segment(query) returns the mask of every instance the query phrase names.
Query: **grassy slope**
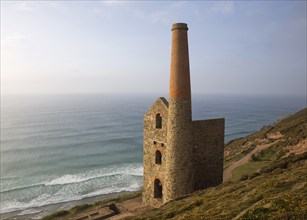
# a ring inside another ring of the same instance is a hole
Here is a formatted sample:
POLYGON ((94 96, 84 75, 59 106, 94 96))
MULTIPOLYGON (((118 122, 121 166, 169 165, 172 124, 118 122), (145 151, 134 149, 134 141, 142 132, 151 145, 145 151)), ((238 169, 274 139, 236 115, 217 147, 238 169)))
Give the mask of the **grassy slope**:
POLYGON ((245 156, 249 152, 254 149, 256 145, 269 143, 276 142, 276 139, 271 139, 267 137, 269 133, 273 133, 280 132, 284 137, 277 139, 278 142, 269 148, 262 151, 258 154, 252 156, 253 160, 249 163, 234 170, 233 174, 234 176, 233 180, 237 180, 242 175, 257 171, 257 170, 278 160, 282 157, 285 156, 291 146, 295 145, 307 137, 307 110, 306 108, 270 126, 266 126, 260 131, 248 136, 244 138, 234 140, 228 143, 225 147, 225 159, 224 168, 228 167, 229 165, 245 156))
MULTIPOLYGON (((229 166, 232 162, 236 161, 241 158, 253 149, 256 145, 264 143, 268 143, 273 142, 273 140, 266 138, 267 133, 274 133, 279 131, 285 137, 283 138, 287 141, 280 147, 288 145, 292 145, 296 144, 301 140, 307 137, 307 127, 306 122, 307 112, 307 108, 306 108, 286 118, 269 126, 264 127, 261 131, 255 133, 244 138, 236 139, 229 142, 225 147, 225 167, 229 166)), ((284 152, 279 152, 282 154, 284 152)))
POLYGON ((282 169, 278 167, 269 169, 270 172, 264 172, 250 180, 225 183, 219 186, 196 192, 191 196, 181 200, 173 201, 158 209, 149 212, 141 216, 137 216, 130 219, 206 219, 298 219, 307 219, 307 202, 306 183, 306 159, 307 153, 302 158, 293 158, 293 162, 288 162, 286 168, 282 169))
POLYGON ((256 171, 264 167, 265 167, 270 164, 270 161, 256 161, 254 162, 250 162, 243 165, 233 170, 232 175, 232 180, 236 181, 237 180, 242 179, 240 178, 244 175, 247 175, 256 171))
POLYGON ((298 143, 307 137, 307 108, 270 126, 264 128, 260 131, 247 137, 232 141, 225 146, 225 167, 238 160, 252 150, 257 144, 268 143, 275 141, 267 138, 267 134, 279 132, 283 135, 276 144, 252 157, 252 161, 234 170, 234 179, 242 179, 235 181, 222 184, 218 187, 214 187, 196 192, 187 198, 171 202, 158 209, 152 210, 143 215, 130 218, 128 219, 307 219, 307 157, 307 153, 296 155, 293 154, 287 155, 290 147, 298 143))

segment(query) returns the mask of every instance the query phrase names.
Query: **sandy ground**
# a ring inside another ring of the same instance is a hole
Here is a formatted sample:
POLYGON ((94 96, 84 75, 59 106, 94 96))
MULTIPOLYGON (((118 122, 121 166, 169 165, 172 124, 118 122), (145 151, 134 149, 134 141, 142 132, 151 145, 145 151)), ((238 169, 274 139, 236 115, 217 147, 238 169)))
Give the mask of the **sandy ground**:
POLYGON ((283 137, 283 135, 279 132, 275 132, 277 133, 267 133, 266 136, 267 138, 272 139, 278 139, 283 137))
POLYGON ((276 143, 277 142, 272 142, 272 143, 261 145, 256 146, 253 150, 241 159, 235 162, 229 166, 229 167, 224 170, 223 177, 223 182, 227 182, 231 179, 232 175, 232 171, 236 168, 246 163, 250 160, 252 155, 260 151, 269 147, 276 143))
POLYGON ((301 141, 296 145, 286 147, 288 148, 286 149, 290 151, 284 156, 282 157, 286 157, 290 155, 291 154, 296 154, 294 155, 300 154, 304 154, 302 153, 307 152, 307 138, 301 141))

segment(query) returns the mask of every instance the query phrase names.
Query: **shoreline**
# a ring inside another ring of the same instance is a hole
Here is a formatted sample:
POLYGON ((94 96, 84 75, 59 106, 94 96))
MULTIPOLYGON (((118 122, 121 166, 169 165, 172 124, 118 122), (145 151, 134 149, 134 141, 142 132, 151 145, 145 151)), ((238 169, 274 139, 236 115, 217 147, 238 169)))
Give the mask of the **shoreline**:
POLYGON ((135 191, 124 191, 120 192, 117 192, 108 194, 85 198, 78 200, 65 202, 61 202, 53 204, 46 205, 39 207, 34 207, 16 211, 9 212, 1 214, 0 215, 0 219, 3 220, 29 220, 40 219, 47 215, 49 215, 58 211, 71 209, 72 208, 78 205, 91 204, 102 200, 114 198, 126 194, 130 192, 137 192, 135 191))

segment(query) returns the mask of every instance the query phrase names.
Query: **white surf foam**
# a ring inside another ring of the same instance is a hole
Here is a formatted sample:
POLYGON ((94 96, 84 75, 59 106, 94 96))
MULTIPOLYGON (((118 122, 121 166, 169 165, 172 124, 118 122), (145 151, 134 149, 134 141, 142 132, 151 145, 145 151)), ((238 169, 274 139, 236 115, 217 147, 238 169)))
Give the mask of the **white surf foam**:
POLYGON ((127 187, 120 187, 106 188, 99 190, 83 195, 76 195, 69 198, 65 197, 66 196, 62 194, 59 198, 59 194, 54 195, 48 194, 43 194, 27 203, 21 202, 14 200, 15 201, 4 202, 1 206, 0 213, 2 214, 11 212, 16 211, 23 210, 25 210, 18 214, 21 215, 37 213, 41 212, 41 210, 36 210, 32 208, 38 208, 47 205, 55 204, 65 202, 75 201, 83 199, 102 195, 106 195, 114 193, 123 192, 137 191, 138 190, 142 187, 142 183, 140 182, 134 182, 133 184, 127 187))
POLYGON ((107 167, 99 170, 94 170, 87 173, 73 175, 69 174, 64 175, 45 183, 46 190, 42 191, 45 194, 42 194, 28 202, 18 201, 20 200, 1 201, 0 209, 0 213, 6 213, 14 211, 30 209, 58 203, 79 200, 85 198, 103 195, 125 191, 135 191, 140 189, 143 184, 142 180, 143 170, 142 164, 130 164, 107 167), (62 186, 55 192, 53 186, 62 186))
POLYGON ((78 183, 86 181, 93 179, 98 178, 109 176, 118 175, 122 174, 129 175, 142 176, 143 174, 143 166, 140 164, 128 164, 120 167, 116 166, 105 168, 99 170, 95 170, 88 173, 77 174, 75 175, 67 174, 52 180, 44 184, 47 186, 58 185, 63 185, 67 184, 78 183))

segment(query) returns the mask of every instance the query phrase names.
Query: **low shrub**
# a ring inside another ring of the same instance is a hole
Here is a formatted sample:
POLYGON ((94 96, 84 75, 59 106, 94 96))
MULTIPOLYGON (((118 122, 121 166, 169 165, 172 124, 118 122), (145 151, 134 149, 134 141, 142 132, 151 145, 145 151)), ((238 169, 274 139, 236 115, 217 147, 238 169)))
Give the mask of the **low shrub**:
POLYGON ((248 179, 250 177, 247 175, 243 175, 240 177, 240 181, 244 181, 248 179))
POLYGON ((270 211, 270 209, 262 207, 258 207, 260 208, 257 208, 250 210, 243 215, 242 218, 243 220, 260 219, 267 219, 267 215, 270 211))
POLYGON ((66 216, 66 215, 70 214, 70 212, 66 210, 63 210, 56 212, 41 219, 44 220, 52 220, 57 218, 66 216))

